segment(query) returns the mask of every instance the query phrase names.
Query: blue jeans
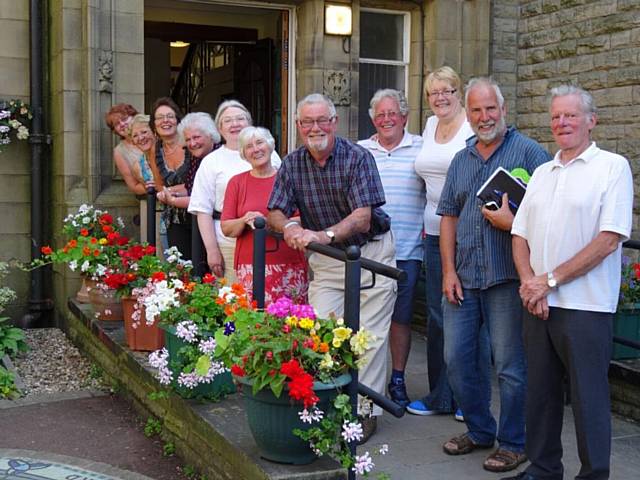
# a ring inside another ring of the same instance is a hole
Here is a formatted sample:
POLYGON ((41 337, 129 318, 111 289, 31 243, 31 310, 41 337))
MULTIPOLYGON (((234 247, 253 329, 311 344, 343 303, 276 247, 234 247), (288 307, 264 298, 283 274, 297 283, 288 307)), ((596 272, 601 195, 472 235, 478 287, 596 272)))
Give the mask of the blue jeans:
POLYGON ((476 443, 491 444, 497 437, 500 447, 519 453, 524 451, 525 437, 525 425, 526 365, 524 353, 522 331, 522 306, 518 292, 519 282, 512 281, 484 289, 463 289, 464 299, 460 307, 443 300, 445 343, 444 354, 448 369, 448 378, 458 404, 462 408, 471 439, 476 443), (500 399, 500 413, 499 424, 496 433, 496 422, 490 410, 490 378, 487 367, 479 362, 478 341, 483 323, 487 326, 499 385, 500 399))

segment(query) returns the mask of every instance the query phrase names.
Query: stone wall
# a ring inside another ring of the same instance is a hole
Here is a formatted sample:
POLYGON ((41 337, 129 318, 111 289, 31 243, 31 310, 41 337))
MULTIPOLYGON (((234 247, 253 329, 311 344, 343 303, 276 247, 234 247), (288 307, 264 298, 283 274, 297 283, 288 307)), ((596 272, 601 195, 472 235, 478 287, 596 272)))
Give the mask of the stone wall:
POLYGON ((517 56, 518 58, 517 47, 519 4, 519 0, 493 0, 491 10, 491 26, 490 65, 489 70, 492 76, 500 86, 505 99, 507 110, 508 123, 515 123, 516 113, 517 56))
MULTIPOLYGON (((2 248, 0 260, 18 259, 20 261, 30 261, 30 154, 28 144, 22 141, 14 142, 0 153, 0 244, 2 248)), ((30 94, 29 85, 29 2, 25 0, 1 0, 0 5, 0 93, 0 100, 20 99, 28 103, 30 94)), ((15 272, 5 283, 18 293, 18 300, 7 309, 6 314, 16 321, 26 312, 29 290, 29 274, 15 272)))
MULTIPOLYGON (((555 152, 549 125, 547 93, 551 87, 568 82, 580 85, 592 93, 596 101, 599 121, 592 136, 601 147, 618 153, 629 159, 634 175, 636 192, 640 191, 640 52, 640 3, 636 0, 521 0, 520 5, 520 20, 518 26, 517 123, 522 132, 544 143, 550 151, 555 152)), ((634 231, 638 230, 638 209, 634 218, 634 231)))

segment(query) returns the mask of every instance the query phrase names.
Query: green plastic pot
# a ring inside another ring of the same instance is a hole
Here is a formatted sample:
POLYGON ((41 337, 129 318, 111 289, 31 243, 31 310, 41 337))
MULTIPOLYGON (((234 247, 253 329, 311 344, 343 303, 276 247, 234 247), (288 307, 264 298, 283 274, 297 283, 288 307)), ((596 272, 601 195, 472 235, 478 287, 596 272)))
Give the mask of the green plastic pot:
MULTIPOLYGON (((640 304, 629 304, 620 306, 614 316, 613 325, 613 335, 636 341, 640 341, 640 304)), ((614 342, 612 360, 633 359, 640 358, 640 350, 625 346, 614 342)))
MULTIPOLYGON (((300 465, 312 463, 317 457, 307 442, 292 433, 294 429, 307 430, 313 426, 301 421, 298 414, 303 408, 301 403, 291 401, 286 386, 279 398, 275 396, 268 387, 253 395, 252 390, 253 381, 244 377, 235 377, 236 381, 241 384, 249 427, 260 452, 261 458, 278 463, 300 465)), ((340 388, 348 384, 351 380, 350 374, 345 374, 338 377, 331 383, 314 382, 314 392, 320 399, 317 406, 322 412, 327 412, 332 402, 337 396, 340 388)))
MULTIPOLYGON (((207 384, 199 384, 196 388, 190 389, 179 385, 175 379, 172 383, 172 387, 182 398, 193 398, 197 397, 204 398, 220 398, 237 391, 230 372, 226 372, 216 376, 212 382, 207 384)), ((169 354, 169 365, 178 360, 178 352, 182 347, 188 344, 176 336, 176 329, 173 325, 160 324, 160 328, 164 330, 165 346, 169 354)))

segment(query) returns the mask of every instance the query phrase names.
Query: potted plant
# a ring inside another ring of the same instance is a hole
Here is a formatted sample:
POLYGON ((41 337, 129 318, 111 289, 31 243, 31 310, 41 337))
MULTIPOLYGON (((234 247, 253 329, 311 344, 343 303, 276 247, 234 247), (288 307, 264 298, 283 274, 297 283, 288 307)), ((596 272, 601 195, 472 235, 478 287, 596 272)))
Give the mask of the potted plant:
POLYGON ((4 146, 10 144, 14 135, 17 140, 28 140, 30 133, 27 125, 31 122, 32 114, 29 105, 20 100, 14 99, 7 101, 0 101, 0 152, 4 146))
POLYGON ((233 314, 225 325, 216 332, 217 352, 231 370, 235 378, 242 387, 249 426, 263 457, 276 462, 298 464, 309 463, 322 454, 332 455, 347 468, 353 468, 362 473, 372 468, 369 454, 354 457, 350 453, 348 443, 362 439, 362 428, 352 413, 348 397, 339 390, 350 382, 348 370, 362 364, 372 336, 364 329, 354 332, 338 318, 319 319, 311 305, 297 305, 287 298, 280 298, 264 311, 240 309, 233 314))
POLYGON ((177 393, 186 398, 197 397, 215 399, 236 391, 228 368, 215 356, 216 343, 214 336, 216 330, 225 324, 228 316, 240 308, 247 309, 252 308, 247 293, 241 285, 235 284, 229 287, 219 282, 210 274, 206 274, 201 281, 196 281, 185 284, 179 296, 179 304, 165 309, 160 313, 160 326, 165 332, 165 348, 152 353, 149 358, 150 364, 158 369, 157 376, 161 384, 170 385, 177 393))
MULTIPOLYGON (((622 261, 622 270, 620 292, 619 300, 613 324, 613 334, 619 336, 640 342, 640 263, 634 262, 627 256, 623 256, 622 261)), ((623 345, 614 344, 612 358, 615 360, 640 358, 640 351, 623 345)))

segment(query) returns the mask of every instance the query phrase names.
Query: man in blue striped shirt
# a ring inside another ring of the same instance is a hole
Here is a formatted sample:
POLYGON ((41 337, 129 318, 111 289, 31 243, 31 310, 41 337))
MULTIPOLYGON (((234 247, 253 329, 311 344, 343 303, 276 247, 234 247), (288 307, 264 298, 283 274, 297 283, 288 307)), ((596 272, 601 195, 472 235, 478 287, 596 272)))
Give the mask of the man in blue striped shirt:
POLYGON ((464 94, 468 120, 476 135, 467 141, 467 147, 455 155, 449 169, 437 213, 442 216, 440 244, 443 270, 445 359, 452 390, 464 414, 467 432, 446 442, 443 446, 445 452, 452 455, 465 454, 479 448, 492 448, 497 437, 499 447, 484 461, 483 468, 492 471, 510 471, 525 461, 524 446, 525 439, 524 404, 526 389, 526 368, 522 338, 522 307, 518 291, 518 275, 513 262, 510 231, 513 218, 506 195, 502 199, 502 206, 496 211, 489 210, 475 194, 499 166, 509 170, 522 167, 530 174, 541 164, 550 160, 550 156, 539 144, 506 125, 504 99, 497 84, 488 78, 475 78, 470 81, 464 94), (490 410, 490 380, 487 366, 478 364, 478 335, 482 324, 487 324, 500 391, 500 416, 498 426, 490 410))
POLYGON ((359 141, 358 144, 369 150, 374 157, 383 186, 386 201, 385 210, 391 217, 391 227, 395 240, 397 268, 404 270, 407 274, 406 280, 398 282, 398 290, 389 332, 389 342, 392 364, 392 374, 388 389, 389 395, 394 402, 405 407, 410 403, 406 390, 404 372, 408 358, 411 344, 411 322, 413 314, 413 302, 415 290, 421 267, 423 254, 422 237, 425 200, 425 183, 417 174, 414 167, 416 157, 422 146, 422 136, 411 134, 405 130, 409 108, 406 98, 403 92, 392 89, 382 89, 377 91, 371 99, 369 113, 377 133, 373 138, 359 141))

